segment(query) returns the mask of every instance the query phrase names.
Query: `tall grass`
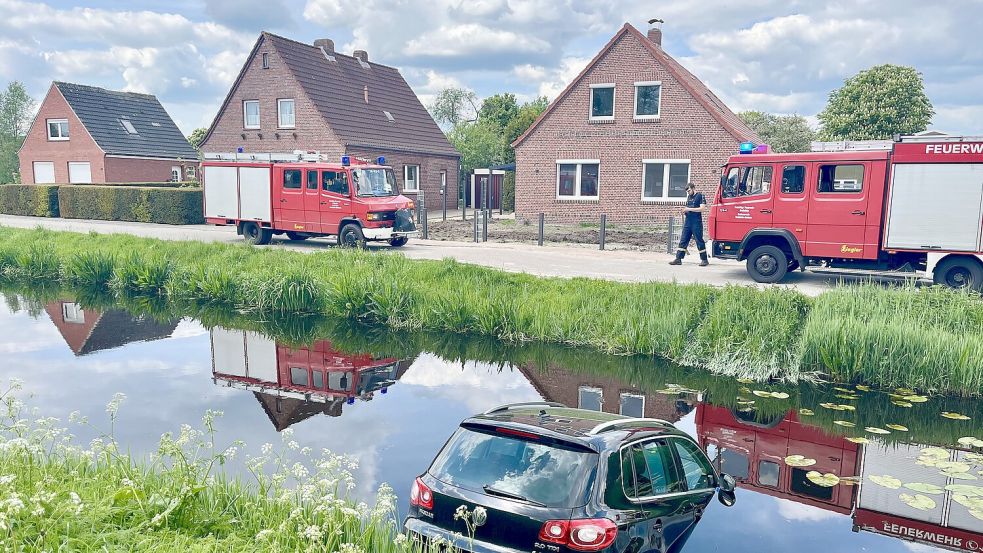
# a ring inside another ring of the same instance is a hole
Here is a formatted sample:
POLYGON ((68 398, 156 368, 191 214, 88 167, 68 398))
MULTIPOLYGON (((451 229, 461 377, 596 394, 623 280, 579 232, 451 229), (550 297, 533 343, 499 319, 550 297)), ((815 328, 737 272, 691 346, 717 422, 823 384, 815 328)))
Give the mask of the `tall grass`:
POLYGON ((409 261, 399 254, 336 250, 307 254, 277 249, 194 242, 169 242, 123 235, 98 235, 0 228, 0 277, 36 286, 51 284, 108 288, 119 299, 149 310, 166 311, 174 302, 193 315, 198 310, 232 310, 270 319, 291 315, 340 318, 397 329, 479 334, 519 343, 534 341, 585 347, 607 353, 652 355, 725 374, 792 381, 824 376, 840 382, 862 382, 972 395, 983 393, 983 303, 977 294, 912 288, 888 289, 871 285, 837 288, 813 300, 791 290, 662 283, 623 283, 581 278, 542 278, 457 263, 453 261, 409 261))

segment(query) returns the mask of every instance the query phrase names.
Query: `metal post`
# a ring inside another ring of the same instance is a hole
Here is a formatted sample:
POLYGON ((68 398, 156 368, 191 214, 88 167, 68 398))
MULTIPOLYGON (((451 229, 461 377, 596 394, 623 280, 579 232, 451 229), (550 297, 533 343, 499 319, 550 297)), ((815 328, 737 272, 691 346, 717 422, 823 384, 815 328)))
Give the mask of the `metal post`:
POLYGON ((473 239, 476 244, 479 240, 478 229, 478 212, 477 208, 473 212, 473 239))
POLYGON ((541 212, 539 215, 538 228, 539 226, 538 243, 539 246, 543 246, 544 242, 544 226, 545 214, 541 212))
POLYGON ((599 245, 599 250, 605 250, 606 226, 606 214, 601 214, 600 219, 599 245))
POLYGON ((674 216, 669 216, 668 227, 667 253, 672 254, 673 252, 674 225, 675 220, 674 216))
POLYGON ((428 212, 426 208, 426 199, 422 190, 421 190, 419 195, 424 196, 421 200, 421 203, 424 205, 422 213, 422 225, 423 239, 428 239, 429 235, 428 230, 428 212))
POLYGON ((488 233, 488 221, 490 214, 490 210, 483 210, 483 222, 482 241, 487 243, 488 233))
POLYGON ((446 177, 445 173, 444 179, 442 183, 441 193, 442 199, 442 219, 445 223, 447 219, 447 200, 446 177))

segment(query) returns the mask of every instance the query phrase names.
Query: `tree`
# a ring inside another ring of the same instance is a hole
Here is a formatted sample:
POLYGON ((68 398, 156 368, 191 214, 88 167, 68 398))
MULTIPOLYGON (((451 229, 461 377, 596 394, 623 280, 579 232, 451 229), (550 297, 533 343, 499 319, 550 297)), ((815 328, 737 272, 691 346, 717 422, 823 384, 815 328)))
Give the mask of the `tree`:
POLYGON ((461 164, 462 174, 468 174, 476 168, 485 168, 502 163, 505 144, 501 131, 494 125, 482 120, 472 122, 466 122, 459 124, 450 130, 447 134, 449 140, 461 154, 461 164))
POLYGON ((191 146, 200 152, 201 147, 207 133, 207 128, 195 128, 192 132, 187 138, 191 146))
POLYGON ((10 83, 4 91, 0 93, 0 183, 19 182, 19 161, 17 152, 21 146, 29 128, 33 116, 35 103, 21 82, 15 81, 10 83))
POLYGON ((438 93, 428 108, 434 120, 446 130, 454 128, 463 123, 476 121, 478 116, 477 98, 474 92, 460 88, 447 88, 438 93))
POLYGON ((806 152, 811 149, 811 143, 815 138, 815 133, 809 126, 804 117, 797 115, 779 115, 766 113, 758 111, 746 111, 739 114, 740 118, 761 137, 765 144, 770 145, 773 151, 777 153, 806 152))
POLYGON ((912 67, 884 64, 865 70, 846 80, 842 87, 831 92, 826 108, 817 116, 821 124, 819 136, 821 140, 865 140, 888 139, 897 134, 912 134, 926 130, 935 113, 931 103, 925 92, 922 76, 912 67))
POLYGON ((478 114, 478 118, 487 122, 495 124, 498 128, 503 129, 518 115, 520 109, 514 94, 510 93, 492 95, 483 101, 478 114))
POLYGON ((505 126, 504 131, 507 151, 504 157, 507 163, 514 162, 515 158, 514 151, 511 144, 529 129, 529 128, 548 106, 548 100, 545 96, 541 96, 530 102, 525 103, 519 110, 515 117, 505 126))

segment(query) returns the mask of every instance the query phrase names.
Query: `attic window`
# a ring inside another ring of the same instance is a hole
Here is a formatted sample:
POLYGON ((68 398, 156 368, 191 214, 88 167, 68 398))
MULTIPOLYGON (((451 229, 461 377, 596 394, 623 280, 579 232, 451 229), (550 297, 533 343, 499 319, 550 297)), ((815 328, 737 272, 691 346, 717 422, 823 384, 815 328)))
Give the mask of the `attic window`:
POLYGON ((119 121, 124 128, 128 134, 134 135, 138 133, 135 128, 132 124, 128 119, 124 119, 120 118, 119 121))
POLYGON ((389 122, 394 122, 395 120, 392 114, 388 111, 383 111, 384 114, 389 122))
POLYGON ((267 70, 270 66, 269 61, 269 55, 267 52, 263 52, 265 53, 262 53, 262 68, 267 70))
POLYGON ((328 53, 328 52, 324 47, 320 47, 320 50, 326 60, 333 62, 336 61, 334 56, 328 53))
POLYGON ((151 122, 151 126, 156 127, 161 127, 161 124, 158 122, 151 122))
POLYGON ((357 60, 362 68, 365 69, 370 69, 371 66, 365 61, 361 58, 357 58, 357 60))

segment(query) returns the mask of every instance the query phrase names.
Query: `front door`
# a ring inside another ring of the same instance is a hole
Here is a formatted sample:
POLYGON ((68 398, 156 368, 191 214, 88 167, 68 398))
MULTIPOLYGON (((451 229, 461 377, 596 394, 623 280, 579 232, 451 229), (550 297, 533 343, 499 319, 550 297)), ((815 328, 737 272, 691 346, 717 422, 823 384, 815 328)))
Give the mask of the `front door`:
POLYGON ((321 171, 320 212, 321 231, 327 234, 338 234, 341 220, 352 212, 352 203, 347 172, 343 169, 321 171))
POLYGON ((870 169, 869 164, 860 162, 844 162, 836 164, 817 164, 814 177, 810 184, 812 199, 808 215, 806 256, 861 259, 868 257, 864 253, 869 191, 864 179, 870 169))
POLYGON ((306 231, 311 232, 321 232, 319 182, 319 172, 315 169, 308 169, 305 176, 304 209, 306 231))
POLYGON ((306 231, 306 219, 304 209, 303 171, 299 169, 283 169, 279 174, 279 182, 275 184, 278 188, 278 200, 275 206, 277 227, 289 231, 306 231))
POLYGON ((715 221, 714 238, 719 241, 739 242, 754 228, 770 228, 772 224, 773 201, 772 186, 775 168, 771 165, 757 165, 744 167, 730 167, 719 192, 718 205, 714 208, 716 212, 715 221))

